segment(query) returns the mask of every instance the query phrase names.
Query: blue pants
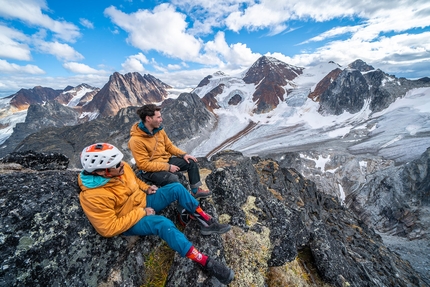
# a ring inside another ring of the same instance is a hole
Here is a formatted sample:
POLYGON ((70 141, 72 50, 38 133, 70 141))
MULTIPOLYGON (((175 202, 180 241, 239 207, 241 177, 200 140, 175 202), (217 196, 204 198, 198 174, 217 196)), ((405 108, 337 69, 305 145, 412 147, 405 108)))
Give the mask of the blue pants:
MULTIPOLYGON (((173 222, 164 216, 156 215, 149 215, 142 218, 132 227, 122 234, 127 236, 138 235, 142 236, 147 235, 157 235, 166 242, 174 250, 184 257, 191 247, 192 244, 181 231, 178 230, 173 222)), ((189 213, 193 214, 200 203, 179 183, 171 183, 158 189, 156 193, 154 194, 147 195, 147 203, 146 207, 151 207, 157 212, 162 210, 173 202, 178 200, 180 205, 184 207, 189 213)))

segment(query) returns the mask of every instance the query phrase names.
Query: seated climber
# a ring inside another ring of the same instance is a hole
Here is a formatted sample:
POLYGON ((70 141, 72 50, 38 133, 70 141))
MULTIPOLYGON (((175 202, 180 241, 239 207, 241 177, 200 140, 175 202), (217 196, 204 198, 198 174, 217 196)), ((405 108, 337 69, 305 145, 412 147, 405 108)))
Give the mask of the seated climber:
POLYGON ((200 188, 202 184, 200 180, 199 168, 197 164, 197 159, 193 156, 188 154, 177 147, 173 144, 163 129, 162 125, 161 108, 153 104, 147 104, 138 109, 136 113, 140 116, 141 121, 133 125, 130 131, 130 137, 128 145, 136 162, 137 167, 141 170, 143 179, 151 182, 158 186, 163 186, 168 183, 179 182, 179 177, 173 173, 180 171, 187 171, 192 194, 196 198, 205 198, 211 196, 211 191, 200 188))
POLYGON ((201 234, 208 235, 215 233, 222 234, 229 231, 231 227, 226 224, 221 224, 208 214, 203 211, 198 202, 180 183, 171 183, 159 188, 154 185, 150 186, 139 179, 135 174, 130 165, 122 161, 124 155, 115 146, 105 143, 98 143, 86 147, 82 152, 80 157, 83 168, 77 179, 81 189, 80 196, 80 203, 87 217, 98 233, 105 237, 120 235, 130 236, 135 235, 157 235, 182 256, 187 257, 198 263, 211 275, 217 278, 222 284, 229 284, 234 279, 234 272, 225 265, 198 251, 182 232, 178 230, 173 222, 166 217, 155 214, 165 208, 171 203, 176 201, 195 217, 201 226, 201 234))

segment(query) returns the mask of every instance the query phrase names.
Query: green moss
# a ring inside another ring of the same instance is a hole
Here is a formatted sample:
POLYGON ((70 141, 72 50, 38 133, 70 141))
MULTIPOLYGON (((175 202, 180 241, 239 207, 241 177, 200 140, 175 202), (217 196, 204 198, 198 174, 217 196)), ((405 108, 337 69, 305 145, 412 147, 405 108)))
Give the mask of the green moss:
POLYGON ((173 261, 175 253, 164 241, 162 245, 161 245, 147 256, 144 263, 145 267, 145 275, 146 275, 144 284, 140 287, 162 287, 165 285, 169 271, 173 261))

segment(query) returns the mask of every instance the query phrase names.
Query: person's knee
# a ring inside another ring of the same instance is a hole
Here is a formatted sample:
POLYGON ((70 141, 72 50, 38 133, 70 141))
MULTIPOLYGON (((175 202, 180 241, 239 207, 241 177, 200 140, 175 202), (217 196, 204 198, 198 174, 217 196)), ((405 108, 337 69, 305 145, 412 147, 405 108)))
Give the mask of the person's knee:
POLYGON ((160 236, 160 235, 168 229, 174 227, 175 227, 174 223, 169 219, 165 217, 160 215, 156 215, 157 218, 153 221, 154 227, 156 230, 156 234, 160 236))
POLYGON ((168 186, 173 192, 178 194, 186 192, 187 193, 188 193, 187 189, 179 182, 172 182, 174 183, 170 183, 168 186))
POLYGON ((189 169, 198 169, 198 165, 197 162, 196 162, 192 160, 190 160, 189 163, 189 169))
POLYGON ((164 185, 172 183, 179 183, 179 177, 176 175, 172 173, 165 173, 167 174, 163 177, 162 181, 162 185, 164 185))

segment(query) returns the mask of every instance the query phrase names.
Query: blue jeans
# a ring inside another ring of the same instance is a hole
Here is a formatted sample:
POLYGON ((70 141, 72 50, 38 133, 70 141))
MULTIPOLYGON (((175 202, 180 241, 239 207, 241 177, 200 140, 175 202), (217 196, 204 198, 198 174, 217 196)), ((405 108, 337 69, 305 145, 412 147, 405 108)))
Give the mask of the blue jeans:
MULTIPOLYGON (((181 231, 179 231, 171 220, 163 216, 157 215, 149 215, 142 218, 132 227, 122 234, 127 236, 138 235, 142 236, 147 235, 157 235, 166 242, 174 250, 184 257, 191 247, 192 244, 181 231)), ((189 213, 193 214, 200 203, 179 183, 171 183, 158 189, 156 193, 154 194, 147 195, 147 203, 146 207, 151 207, 157 212, 161 211, 173 202, 178 201, 180 205, 184 207, 189 213)))

